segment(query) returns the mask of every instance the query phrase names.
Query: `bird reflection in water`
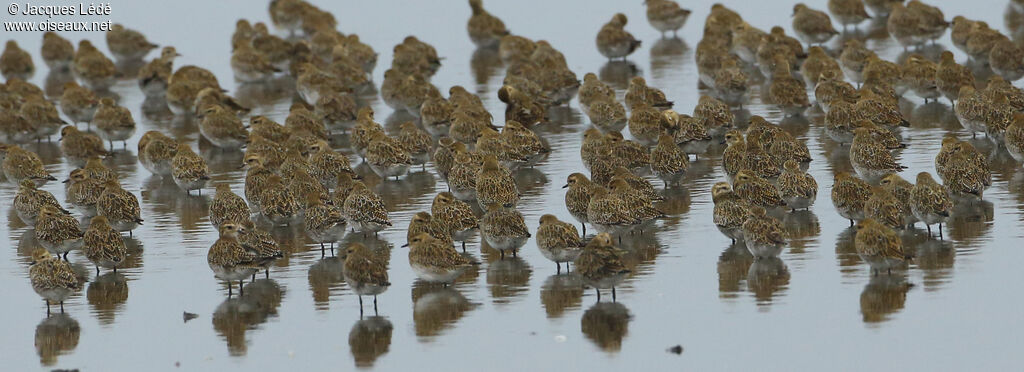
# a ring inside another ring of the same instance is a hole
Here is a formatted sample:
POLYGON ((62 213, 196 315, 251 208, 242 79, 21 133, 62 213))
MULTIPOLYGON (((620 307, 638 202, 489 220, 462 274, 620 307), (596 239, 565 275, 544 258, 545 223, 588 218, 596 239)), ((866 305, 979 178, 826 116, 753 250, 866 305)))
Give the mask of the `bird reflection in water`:
POLYGON ((418 281, 413 284, 412 291, 414 329, 421 342, 430 342, 444 331, 454 326, 468 312, 480 306, 471 302, 461 293, 452 286, 440 286, 418 281))
POLYGON ((934 291, 942 288, 951 280, 956 253, 953 242, 946 240, 931 239, 925 234, 919 232, 908 237, 905 233, 902 238, 905 250, 913 254, 913 263, 923 272, 922 283, 924 291, 934 291))
POLYGON ((487 85, 488 81, 500 70, 498 69, 503 65, 497 50, 493 48, 477 48, 472 55, 470 61, 470 66, 476 85, 487 85))
POLYGON ((581 329, 584 336, 590 340, 603 351, 611 353, 617 352, 621 349, 622 343, 628 332, 628 326, 633 317, 623 304, 615 302, 597 302, 583 313, 581 320, 581 329))
POLYGON ((747 282, 748 288, 754 295, 759 305, 764 306, 770 305, 776 296, 784 293, 788 286, 790 279, 790 274, 784 262, 778 257, 755 259, 748 270, 747 277, 747 282))
POLYGON ((89 283, 86 292, 86 297, 97 319, 101 325, 110 325, 114 323, 116 315, 123 311, 124 305, 128 298, 129 293, 129 289, 126 277, 120 273, 112 271, 99 276, 89 283))
POLYGON ((34 341, 37 354, 39 355, 41 364, 45 366, 52 366, 56 363, 59 356, 69 353, 77 347, 81 332, 80 324, 66 312, 49 316, 39 323, 36 328, 34 341))
POLYGON ((880 323, 889 320, 893 314, 904 308, 906 300, 906 294, 914 285, 908 282, 903 275, 877 275, 872 277, 860 295, 860 306, 864 323, 880 323))
POLYGON ((785 214, 781 219, 784 232, 788 239, 789 252, 796 254, 802 254, 806 252, 808 245, 814 245, 821 230, 818 218, 811 210, 801 210, 785 214))
POLYGON ((388 352, 392 339, 393 325, 387 318, 379 316, 373 316, 359 319, 351 328, 348 338, 351 353, 355 362, 356 367, 361 368, 369 368, 374 366, 376 359, 388 352))
POLYGON ((330 298, 338 295, 345 282, 343 274, 344 260, 338 257, 328 257, 318 261, 309 267, 308 274, 308 282, 313 296, 314 304, 316 310, 323 311, 329 310, 330 298))
POLYGON ((954 202, 954 207, 949 220, 946 225, 948 236, 947 238, 957 241, 974 241, 970 243, 979 244, 983 243, 980 238, 988 234, 992 227, 992 222, 994 218, 994 207, 993 203, 985 200, 972 199, 958 202, 954 202))
POLYGON ((525 296, 529 290, 529 283, 533 268, 521 257, 517 256, 499 258, 499 252, 489 246, 486 242, 481 242, 482 255, 488 263, 486 271, 486 281, 494 303, 499 304, 506 304, 517 298, 525 296))
POLYGON ((628 86, 629 80, 636 76, 640 76, 643 74, 634 63, 627 60, 613 60, 607 62, 599 69, 598 74, 600 80, 619 90, 625 90, 628 86))
POLYGON ((245 295, 229 298, 223 302, 216 308, 212 317, 213 328, 226 340, 230 356, 244 356, 247 352, 246 331, 253 329, 266 322, 270 316, 275 316, 284 296, 284 292, 278 283, 272 279, 258 279, 245 285, 244 290, 245 295))
POLYGON ((719 258, 717 269, 719 280, 719 297, 723 299, 734 299, 739 297, 738 293, 742 291, 741 286, 747 278, 747 273, 753 262, 754 258, 746 247, 743 242, 735 242, 723 251, 719 258))
POLYGON ((565 274, 555 274, 548 277, 540 287, 540 299, 548 318, 559 318, 568 310, 578 309, 582 303, 584 281, 577 274, 573 272, 565 274))
POLYGON ((693 69, 692 65, 688 65, 688 62, 693 61, 689 47, 683 39, 676 37, 667 38, 663 37, 654 42, 650 49, 650 59, 651 77, 652 83, 657 83, 676 79, 678 75, 688 73, 687 69, 693 69))
POLYGON ((855 227, 849 227, 840 232, 836 239, 836 243, 835 250, 836 256, 840 270, 844 277, 848 277, 855 276, 860 269, 859 266, 862 261, 856 250, 854 242, 856 231, 855 227))

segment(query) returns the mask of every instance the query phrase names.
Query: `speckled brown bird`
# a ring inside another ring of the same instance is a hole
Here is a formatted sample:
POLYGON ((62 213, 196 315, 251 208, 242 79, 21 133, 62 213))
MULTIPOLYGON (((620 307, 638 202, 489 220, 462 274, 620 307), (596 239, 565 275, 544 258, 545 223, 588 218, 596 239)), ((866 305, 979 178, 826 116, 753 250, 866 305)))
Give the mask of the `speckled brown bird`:
POLYGON ((492 155, 488 155, 483 158, 483 162, 482 166, 478 172, 476 180, 476 193, 477 199, 481 206, 486 208, 489 204, 496 204, 508 208, 515 207, 519 200, 519 192, 509 170, 499 164, 496 157, 492 155))
POLYGON ((244 199, 231 190, 230 184, 226 183, 219 183, 216 187, 216 191, 209 208, 209 219, 212 225, 217 229, 223 222, 232 222, 241 223, 250 219, 250 210, 244 199))
POLYGON ((557 272, 560 273, 561 269, 560 264, 564 262, 567 265, 578 257, 582 251, 584 243, 577 230, 573 225, 559 220, 558 218, 550 214, 545 214, 540 217, 539 226, 537 230, 537 245, 543 256, 548 259, 555 262, 557 272))
POLYGON ((90 217, 97 215, 96 203, 105 189, 105 180, 91 178, 86 170, 82 169, 75 169, 69 174, 69 178, 63 182, 68 184, 66 192, 67 201, 77 210, 85 216, 90 217))
POLYGON ((98 275, 100 267, 112 269, 114 273, 119 266, 123 263, 127 255, 127 248, 119 232, 118 232, 111 227, 106 217, 102 216, 97 216, 92 218, 88 229, 85 231, 83 241, 84 241, 83 250, 84 254, 95 266, 98 275))
POLYGON ((871 195, 865 203, 864 208, 865 218, 873 220, 888 227, 895 229, 904 228, 903 219, 904 212, 902 203, 893 195, 881 186, 873 186, 871 190, 871 195))
POLYGON ((638 105, 642 103, 658 109, 667 109, 672 107, 673 102, 668 100, 665 95, 660 89, 648 86, 644 78, 638 76, 630 79, 629 84, 625 93, 625 100, 626 106, 632 110, 638 105))
POLYGON ((149 171, 154 174, 161 176, 170 176, 172 171, 171 162, 177 151, 178 143, 171 138, 158 131, 147 131, 140 139, 138 145, 138 151, 137 155, 140 163, 149 171))
POLYGON ((388 280, 387 264, 379 258, 367 247, 360 243, 352 243, 346 250, 344 266, 344 277, 347 284, 358 295, 360 306, 360 312, 362 312, 362 296, 373 296, 374 311, 377 312, 377 296, 385 292, 391 284, 388 280))
POLYGON ((415 214, 410 220, 406 235, 408 241, 422 233, 426 233, 432 237, 448 245, 453 245, 453 240, 452 235, 444 222, 439 219, 435 219, 430 212, 422 211, 415 214))
POLYGON ((110 88, 114 83, 116 71, 116 67, 113 62, 108 58, 87 40, 80 40, 78 46, 78 48, 75 54, 71 70, 83 85, 95 91, 106 90, 110 88))
POLYGON ((82 288, 70 263, 55 257, 42 248, 38 248, 32 251, 32 263, 29 269, 29 277, 34 291, 46 301, 47 307, 47 314, 49 315, 51 302, 59 303, 62 314, 64 310, 63 302, 75 292, 82 288))
POLYGON ((97 201, 97 209, 98 215, 106 217, 110 223, 112 227, 121 232, 128 231, 130 235, 132 230, 138 227, 144 221, 141 217, 141 210, 138 199, 135 195, 128 191, 123 189, 117 179, 106 180, 104 191, 97 201))
POLYGON ((489 246, 499 251, 500 257, 504 257, 506 251, 510 251, 515 258, 518 251, 526 242, 531 237, 522 214, 513 208, 504 207, 496 203, 486 204, 487 211, 480 221, 480 233, 489 246))
POLYGON ((858 224, 855 239, 855 248, 859 256, 870 265, 873 273, 877 275, 883 271, 890 273, 893 268, 903 267, 904 262, 911 257, 904 251, 902 241, 894 230, 872 219, 865 219, 858 224))
POLYGON ((959 96, 960 87, 966 85, 971 86, 975 86, 975 80, 972 72, 967 67, 957 64, 951 51, 944 51, 940 56, 940 61, 936 73, 936 81, 939 91, 954 105, 959 96))
POLYGON ((611 235, 607 233, 600 233, 590 240, 574 263, 577 272, 590 286, 594 287, 600 301, 600 289, 611 288, 613 301, 616 299, 615 287, 625 279, 631 272, 623 263, 624 250, 614 246, 611 235))
POLYGON ((713 221, 716 226, 723 234, 731 239, 733 243, 743 240, 743 234, 742 225, 746 221, 751 206, 735 194, 731 185, 726 182, 718 182, 712 186, 711 192, 714 205, 713 214, 713 221))
POLYGON ((232 223, 223 223, 220 228, 220 236, 209 249, 207 258, 209 266, 217 278, 228 282, 229 296, 231 295, 232 287, 231 282, 239 280, 239 291, 244 294, 241 281, 250 277, 260 270, 260 265, 264 260, 260 258, 253 252, 246 250, 239 241, 239 236, 245 233, 245 228, 238 224, 232 223))
POLYGON ((36 183, 29 179, 24 179, 19 184, 17 193, 14 197, 12 207, 19 218, 27 225, 34 226, 40 211, 44 207, 51 207, 65 214, 71 213, 60 206, 60 204, 52 194, 45 190, 38 189, 36 183))
POLYGON ((81 248, 82 244, 83 233, 76 219, 60 210, 49 206, 44 206, 39 210, 34 228, 36 238, 43 247, 48 251, 56 255, 63 255, 65 261, 68 252, 72 250, 81 248))
POLYGON ((113 24, 108 32, 105 35, 108 48, 117 60, 137 60, 143 58, 152 50, 158 47, 158 45, 151 43, 140 32, 126 28, 120 24, 113 24))
POLYGON ((8 40, 5 45, 4 51, 0 56, 0 73, 7 79, 16 78, 24 80, 28 79, 35 72, 35 66, 32 60, 31 54, 20 48, 17 42, 13 40, 8 40))
POLYGON ((500 19, 486 11, 483 7, 482 0, 470 0, 469 3, 473 13, 467 24, 467 30, 472 41, 477 47, 492 47, 497 46, 503 36, 508 35, 509 31, 500 19))
POLYGON ((506 85, 500 88, 497 93, 499 100, 506 104, 505 117, 506 121, 514 120, 526 126, 531 126, 546 120, 546 109, 539 103, 530 97, 510 86, 506 85))
POLYGON ((81 164, 87 159, 95 157, 101 157, 111 155, 105 147, 102 139, 94 134, 81 131, 73 126, 66 126, 61 129, 60 147, 62 152, 72 163, 81 164))
POLYGON ((916 183, 911 191, 910 202, 910 207, 914 215, 921 221, 925 223, 930 237, 931 233, 930 225, 938 223, 940 239, 942 236, 942 229, 941 225, 948 220, 952 212, 953 203, 947 188, 937 183, 932 177, 930 173, 922 172, 917 175, 916 183))
POLYGON ((792 26, 797 35, 805 42, 809 44, 822 44, 830 39, 840 33, 833 28, 830 17, 826 13, 812 9, 801 3, 797 3, 793 9, 793 15, 792 26))
POLYGON ((850 221, 850 226, 853 226, 855 222, 864 219, 864 205, 871 194, 871 186, 866 182, 855 176, 843 171, 840 171, 835 173, 831 194, 831 198, 834 206, 839 214, 850 221))
POLYGON ((682 28, 691 13, 690 9, 681 8, 677 2, 669 0, 645 0, 646 10, 646 15, 650 24, 663 35, 667 32, 672 32, 675 36, 678 29, 682 28))
POLYGON ((677 146, 673 137, 667 134, 662 134, 659 139, 657 144, 651 153, 651 167, 655 174, 665 182, 666 188, 676 184, 685 176, 686 172, 689 167, 689 163, 687 154, 677 146))
POLYGON ((768 208, 786 205, 777 188, 768 181, 747 170, 741 170, 736 175, 733 185, 734 190, 738 196, 749 203, 754 206, 759 206, 768 208))
POLYGON ((7 180, 13 182, 20 182, 26 179, 34 181, 37 185, 41 185, 49 181, 57 180, 46 169, 40 157, 36 153, 23 149, 16 145, 0 144, 0 153, 3 159, 2 164, 3 172, 7 180))
POLYGON ((776 64, 772 80, 769 85, 768 92, 768 100, 779 107, 786 115, 797 115, 802 114, 810 105, 804 83, 791 75, 789 64, 782 55, 776 55, 775 60, 776 64))
POLYGON ((755 206, 748 211, 748 215, 746 220, 742 226, 745 244, 750 253, 758 259, 777 257, 786 243, 785 234, 783 230, 782 223, 775 218, 767 215, 766 211, 763 207, 755 206))
POLYGON ((866 10, 862 0, 828 0, 828 7, 829 13, 845 28, 849 25, 856 25, 871 17, 866 10))
POLYGON ((471 269, 478 264, 458 254, 454 248, 431 237, 426 232, 412 238, 404 247, 409 247, 408 260, 413 271, 420 280, 433 283, 450 284, 466 271, 471 269))
POLYGON ((902 210, 902 225, 909 227, 920 220, 913 214, 910 203, 912 190, 914 185, 901 177, 897 174, 893 173, 884 177, 880 180, 879 185, 887 192, 894 196, 899 203, 902 210))
POLYGON ((80 86, 74 82, 66 82, 60 100, 61 111, 76 124, 84 122, 88 123, 92 121, 99 106, 99 100, 96 96, 90 89, 80 86))
POLYGON ((604 56, 610 60, 618 58, 624 58, 631 54, 641 45, 641 41, 637 39, 631 34, 623 29, 628 21, 627 17, 621 13, 616 13, 609 22, 602 26, 596 37, 596 43, 598 51, 604 56))
POLYGON ((66 70, 69 68, 74 56, 74 47, 72 43, 55 32, 48 31, 43 34, 43 41, 40 52, 41 56, 43 60, 51 70, 66 70))
POLYGON ((904 170, 906 167, 897 162, 888 148, 877 142, 868 129, 862 127, 854 130, 855 135, 850 148, 850 160, 853 167, 857 174, 869 181, 878 181, 887 174, 904 170))
POLYGON ((778 187, 780 195, 787 205, 791 210, 802 209, 808 209, 814 203, 817 193, 817 183, 811 175, 801 170, 798 163, 794 160, 787 160, 784 164, 783 171, 778 179, 778 187))

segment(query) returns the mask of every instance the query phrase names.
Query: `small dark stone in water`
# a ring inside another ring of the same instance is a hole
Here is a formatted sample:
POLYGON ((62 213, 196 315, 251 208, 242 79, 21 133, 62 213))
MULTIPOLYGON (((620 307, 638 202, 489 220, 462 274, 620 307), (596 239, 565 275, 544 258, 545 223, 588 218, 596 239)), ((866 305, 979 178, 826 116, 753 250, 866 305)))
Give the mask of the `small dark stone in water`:
POLYGON ((190 313, 186 311, 187 312, 183 312, 183 318, 184 322, 188 322, 190 320, 198 317, 198 315, 194 313, 190 313))
POLYGON ((50 372, 79 372, 79 370, 77 369, 55 369, 50 372))
POLYGON ((684 350, 682 346, 680 345, 676 345, 667 349, 668 352, 673 353, 678 355, 682 354, 683 350, 684 350))

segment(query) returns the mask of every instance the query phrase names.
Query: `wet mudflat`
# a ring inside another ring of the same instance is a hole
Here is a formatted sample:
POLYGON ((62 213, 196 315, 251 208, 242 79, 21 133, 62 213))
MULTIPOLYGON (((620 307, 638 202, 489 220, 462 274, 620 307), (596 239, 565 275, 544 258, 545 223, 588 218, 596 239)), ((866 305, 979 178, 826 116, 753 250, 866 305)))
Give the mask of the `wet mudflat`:
MULTIPOLYGON (((622 237, 632 275, 618 290, 616 303, 604 294, 599 301, 575 274, 558 274, 530 240, 517 257, 504 257, 474 238, 468 251, 483 264, 448 288, 419 283, 408 265, 404 231, 412 214, 429 209, 431 198, 447 188, 430 166, 396 181, 379 180, 365 164, 353 165, 388 205, 395 225, 375 237, 350 234, 342 245, 357 241, 390 254, 390 289, 379 298, 379 312, 360 315, 358 301, 344 282, 340 257, 321 258, 319 246, 306 238, 299 226, 271 230, 287 254, 271 270, 270 278, 247 283, 244 296, 231 296, 206 265, 206 252, 218 235, 206 218, 213 188, 191 196, 142 168, 134 153, 139 135, 152 128, 197 145, 218 181, 229 181, 240 193, 242 153, 220 150, 199 139, 196 120, 149 109, 134 80, 123 80, 111 90, 140 123, 136 136, 106 164, 120 173, 124 187, 139 197, 146 222, 127 241, 131 255, 127 268, 98 276, 79 251, 68 256, 78 272, 89 279, 83 290, 65 304, 66 313, 47 317, 43 303, 30 287, 27 272, 35 237, 5 202, 0 204, 0 236, 8 237, 9 247, 0 253, 4 362, 10 370, 69 368, 96 369, 198 369, 371 367, 386 370, 420 368, 464 370, 664 368, 717 369, 896 369, 1007 369, 1017 366, 1021 283, 1017 281, 1024 210, 1024 173, 1008 154, 981 137, 971 142, 989 157, 995 181, 981 202, 958 205, 943 240, 929 239, 920 224, 902 238, 917 256, 906 272, 874 277, 855 253, 850 224, 836 213, 828 199, 834 171, 850 169, 847 152, 824 134, 821 111, 813 107, 805 116, 785 118, 775 107, 763 105, 756 87, 749 104, 734 112, 741 125, 751 115, 761 115, 807 143, 814 158, 809 170, 820 185, 818 202, 808 211, 779 214, 791 239, 779 259, 755 261, 743 246, 734 246, 712 225, 710 185, 726 178, 720 166, 722 146, 716 146, 694 163, 682 186, 662 191, 668 200, 658 205, 670 215, 644 234, 622 237), (681 356, 665 351, 682 344, 681 356), (197 316, 183 323, 184 312, 197 316)), ((686 3, 694 12, 679 38, 663 38, 646 23, 641 2, 489 2, 513 32, 548 41, 564 53, 577 76, 593 71, 622 93, 630 76, 639 75, 666 92, 679 112, 691 112, 700 94, 693 50, 711 2, 686 3), (607 62, 594 48, 594 34, 613 12, 630 16, 628 28, 645 43, 627 62, 607 62)), ((381 53, 374 78, 379 85, 392 46, 411 33, 435 46, 446 59, 432 82, 444 91, 456 83, 479 95, 496 118, 503 118, 504 106, 495 96, 505 72, 494 51, 475 50, 464 32, 469 9, 461 0, 441 4, 337 3, 316 5, 337 15, 340 32, 355 33, 381 53)), ((228 64, 230 35, 237 18, 269 22, 265 4, 237 1, 208 5, 114 3, 113 20, 140 30, 157 43, 174 45, 183 56, 175 65, 195 64, 211 69, 232 92, 259 113, 282 122, 295 93, 288 78, 265 85, 234 85, 228 64)), ((533 232, 542 213, 572 221, 563 203, 565 176, 585 170, 579 158, 580 140, 589 123, 574 100, 568 107, 550 109, 549 122, 534 128, 554 149, 549 159, 514 174, 523 197, 518 207, 533 232)), ((910 95, 900 105, 912 125, 901 133, 910 146, 898 154, 908 180, 919 171, 934 172, 933 161, 943 135, 952 132, 967 140, 947 100, 927 104, 910 95)), ((941 2, 947 18, 960 14, 985 21, 1009 36, 1020 17, 1003 1, 941 2)), ((791 5, 774 2, 726 2, 762 30, 778 23, 789 29, 791 5)), ((868 47, 890 61, 906 56, 879 24, 866 22, 840 38, 866 38, 868 47)), ((74 167, 64 162, 56 142, 29 145, 60 178, 74 167)), ((376 96, 364 95, 360 103, 372 106, 389 132, 413 117, 392 111, 376 96)), ((10 33, 21 45, 38 59, 39 33, 10 33)), ((922 52, 934 58, 943 50, 953 50, 961 64, 967 57, 950 45, 948 35, 922 52)), ((60 82, 37 60, 36 85, 60 82)), ((103 33, 65 34, 69 39, 89 38, 103 50, 103 33)), ((64 201, 64 186, 54 181, 43 187, 64 201)), ((2 183, 0 199, 13 199, 17 185, 2 183)), ((334 147, 348 152, 347 137, 335 136, 334 147)), ((825 0, 809 2, 810 6, 824 10, 825 0)))

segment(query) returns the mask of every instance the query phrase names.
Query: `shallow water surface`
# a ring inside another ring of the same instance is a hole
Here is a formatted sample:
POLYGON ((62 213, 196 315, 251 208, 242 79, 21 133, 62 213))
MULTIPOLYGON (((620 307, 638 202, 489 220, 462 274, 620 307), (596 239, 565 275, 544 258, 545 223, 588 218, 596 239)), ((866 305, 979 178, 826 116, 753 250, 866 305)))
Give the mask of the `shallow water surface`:
MULTIPOLYGON (((658 205, 670 215, 644 234, 623 237, 633 275, 617 290, 617 303, 606 292, 600 299, 573 274, 556 274, 555 266, 540 255, 532 239, 514 259, 472 240, 468 251, 483 264, 447 289, 418 282, 408 265, 404 231, 412 214, 428 209, 432 197, 447 188, 430 167, 397 181, 380 181, 364 164, 355 167, 387 202, 396 225, 373 238, 350 234, 344 243, 359 241, 389 256, 391 288, 380 297, 377 316, 368 305, 361 317, 358 302, 343 280, 341 258, 321 258, 320 249, 295 228, 272 229, 287 255, 271 269, 270 277, 245 284, 245 296, 231 296, 206 265, 206 252, 217 236, 206 216, 213 188, 188 197, 172 183, 152 176, 137 163, 135 150, 140 134, 153 128, 196 145, 219 181, 231 182, 236 193, 242 192, 241 152, 224 152, 199 139, 195 120, 152 110, 132 80, 124 80, 112 89, 140 124, 136 136, 106 164, 120 172, 124 186, 139 197, 146 222, 127 241, 132 252, 127 269, 98 275, 79 251, 68 257, 88 283, 65 304, 66 313, 47 317, 43 303, 31 288, 27 275, 34 235, 5 203, 0 204, 0 235, 9 237, 9 247, 0 254, 0 277, 6 304, 0 308, 4 367, 10 370, 81 368, 86 370, 249 369, 349 369, 353 366, 390 370, 433 369, 471 370, 646 369, 1019 369, 1021 286, 1018 271, 1024 211, 1024 174, 1008 154, 980 138, 972 142, 990 157, 995 181, 983 201, 959 205, 941 240, 929 239, 920 225, 903 238, 917 256, 908 271, 874 277, 853 250, 853 229, 832 208, 829 196, 834 171, 850 169, 847 152, 823 134, 821 111, 812 108, 805 117, 784 118, 776 108, 762 104, 756 87, 751 102, 736 112, 738 122, 760 114, 807 143, 814 158, 809 170, 820 185, 818 201, 809 211, 779 214, 791 239, 780 259, 755 261, 743 246, 733 246, 712 225, 710 185, 723 179, 720 146, 693 163, 683 186, 662 191, 668 200, 658 205), (682 345, 680 356, 665 350, 682 345)), ((712 0, 686 2, 694 12, 679 38, 661 38, 646 22, 641 1, 529 1, 487 1, 487 9, 501 17, 513 32, 548 41, 564 53, 577 76, 594 71, 622 92, 629 77, 637 73, 666 92, 678 112, 690 113, 699 96, 693 50, 712 0), (630 16, 628 28, 645 43, 627 62, 606 62, 593 47, 596 30, 617 10, 630 16)), ((319 2, 337 16, 342 33, 355 33, 381 53, 373 77, 379 84, 390 60, 392 46, 411 33, 434 45, 446 59, 432 82, 444 91, 457 83, 480 95, 497 119, 503 117, 504 106, 494 95, 505 73, 493 51, 473 49, 464 29, 470 11, 463 0, 438 2, 319 2)), ((248 1, 113 2, 113 20, 144 32, 154 42, 174 45, 183 56, 175 65, 195 64, 214 70, 223 85, 261 114, 282 122, 294 94, 287 79, 265 86, 238 86, 231 80, 229 40, 237 18, 269 22, 265 3, 248 1)), ((573 222, 563 204, 565 176, 585 169, 578 158, 581 133, 590 124, 574 102, 550 112, 551 122, 535 128, 555 149, 539 166, 515 173, 523 197, 519 206, 532 232, 545 212, 573 222)), ((910 146, 899 154, 909 181, 920 171, 934 172, 933 159, 943 135, 952 132, 966 138, 947 102, 927 103, 912 96, 900 104, 913 125, 902 133, 910 146)), ((985 21, 1004 32, 1021 18, 1002 1, 938 2, 949 19, 958 14, 985 21)), ((778 23, 789 29, 791 6, 783 2, 722 1, 764 30, 778 23)), ((843 37, 867 37, 869 46, 891 61, 904 53, 887 38, 883 24, 863 24, 843 37)), ((37 58, 36 84, 58 87, 63 76, 50 75, 38 57, 39 33, 7 33, 37 58)), ((32 145, 55 175, 64 178, 73 167, 63 161, 57 142, 32 145)), ((395 113, 373 95, 362 98, 391 132, 412 116, 395 113)), ((967 59, 944 38, 924 51, 930 56, 952 48, 961 64, 967 59)), ((64 34, 72 40, 88 38, 105 50, 102 33, 64 34)), ((64 187, 55 181, 44 186, 63 201, 64 187)), ((11 199, 17 186, 3 182, 0 198, 11 199)), ((347 150, 347 139, 338 135, 334 146, 347 150)), ((814 0, 808 5, 824 10, 826 0, 814 0)))

